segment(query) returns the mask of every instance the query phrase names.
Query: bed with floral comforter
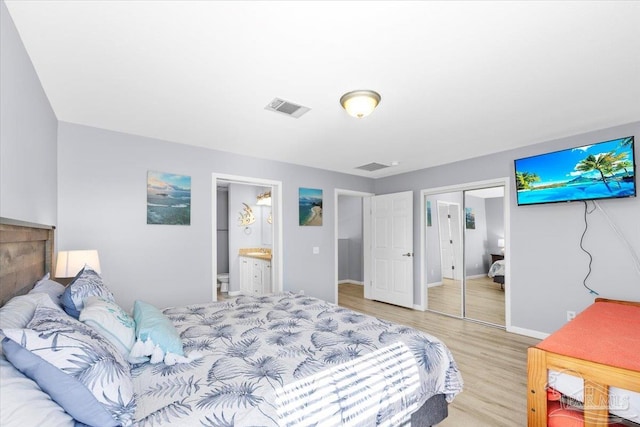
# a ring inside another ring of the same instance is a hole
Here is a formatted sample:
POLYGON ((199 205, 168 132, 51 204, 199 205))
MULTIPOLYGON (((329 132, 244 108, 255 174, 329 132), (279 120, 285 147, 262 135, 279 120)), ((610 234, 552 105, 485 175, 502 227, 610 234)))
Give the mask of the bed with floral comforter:
POLYGON ((449 350, 440 340, 423 332, 352 311, 318 299, 296 294, 279 294, 261 297, 242 296, 220 302, 164 309, 164 314, 172 320, 182 339, 185 353, 198 352, 203 356, 189 362, 170 366, 161 363, 133 365, 132 373, 137 399, 136 419, 141 427, 161 425, 222 426, 332 425, 399 425, 432 396, 444 395, 449 403, 463 389, 461 376, 449 350))

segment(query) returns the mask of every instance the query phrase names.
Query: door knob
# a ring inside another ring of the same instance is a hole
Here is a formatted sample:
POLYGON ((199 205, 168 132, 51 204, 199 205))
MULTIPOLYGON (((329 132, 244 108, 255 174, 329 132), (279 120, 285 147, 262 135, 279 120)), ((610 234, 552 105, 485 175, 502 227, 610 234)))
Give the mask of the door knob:
POLYGON ((406 256, 409 257, 413 256, 413 253, 409 252, 405 254, 402 254, 402 256, 406 256))

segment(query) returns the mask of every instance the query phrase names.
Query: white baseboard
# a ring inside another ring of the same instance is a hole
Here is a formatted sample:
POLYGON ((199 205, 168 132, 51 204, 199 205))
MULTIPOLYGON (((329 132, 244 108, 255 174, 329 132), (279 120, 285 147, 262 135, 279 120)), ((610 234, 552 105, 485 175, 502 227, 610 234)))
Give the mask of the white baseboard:
POLYGON ((341 280, 337 283, 340 284, 352 284, 364 286, 364 283, 365 282, 346 279, 347 280, 341 280))
POLYGON ((547 338, 550 334, 518 327, 514 327, 512 326, 505 329, 509 332, 530 337, 534 338, 541 339, 541 340, 547 338))
POLYGON ((476 279, 488 277, 487 274, 476 274, 478 275, 473 275, 467 276, 467 279, 476 279))
POLYGON ((242 292, 240 291, 229 291, 228 294, 230 296, 237 296, 242 295, 242 292))
POLYGON ((443 285, 443 282, 431 282, 433 283, 428 283, 427 286, 429 288, 443 285))

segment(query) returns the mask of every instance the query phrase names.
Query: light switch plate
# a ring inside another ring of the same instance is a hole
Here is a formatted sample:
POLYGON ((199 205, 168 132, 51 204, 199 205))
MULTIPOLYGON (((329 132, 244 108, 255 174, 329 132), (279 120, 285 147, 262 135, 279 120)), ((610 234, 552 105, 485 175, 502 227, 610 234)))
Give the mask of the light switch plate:
POLYGON ((313 254, 319 254, 320 250, 320 248, 318 247, 313 247, 313 254))

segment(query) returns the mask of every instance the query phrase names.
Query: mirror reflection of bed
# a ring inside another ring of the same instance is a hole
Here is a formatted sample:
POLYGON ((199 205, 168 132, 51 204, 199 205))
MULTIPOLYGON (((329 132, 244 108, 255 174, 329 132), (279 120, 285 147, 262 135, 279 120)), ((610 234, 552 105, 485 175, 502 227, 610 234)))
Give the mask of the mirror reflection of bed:
POLYGON ((501 327, 505 327, 504 224, 504 186, 487 188, 472 188, 456 191, 427 194, 425 200, 427 224, 426 229, 426 251, 427 309, 448 315, 476 320, 501 327))

